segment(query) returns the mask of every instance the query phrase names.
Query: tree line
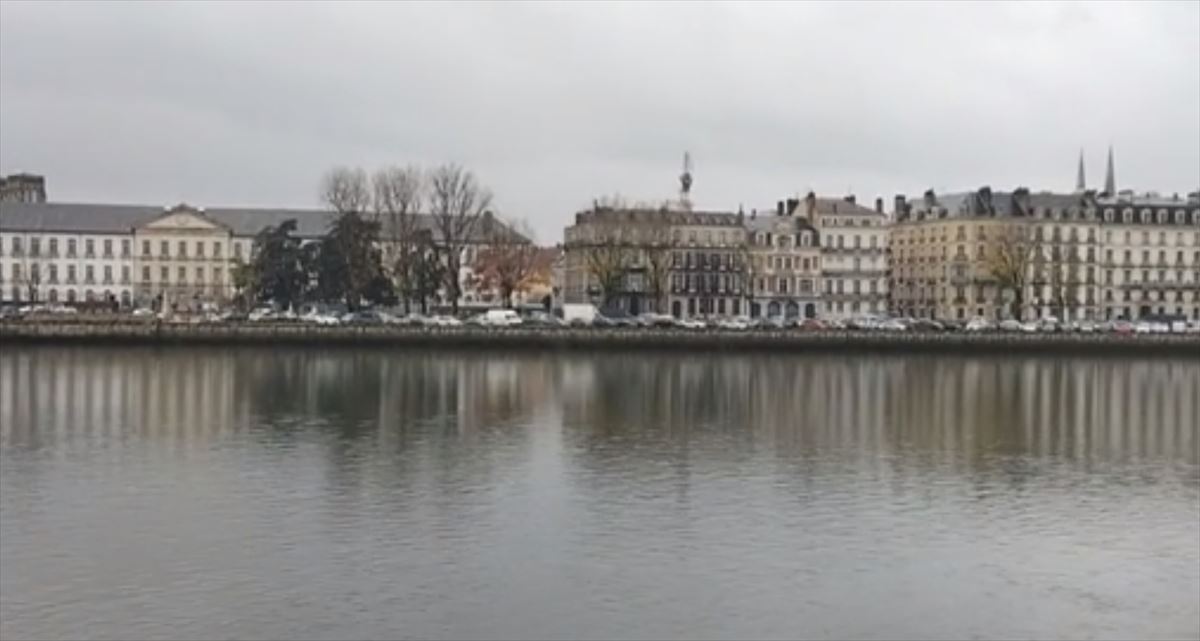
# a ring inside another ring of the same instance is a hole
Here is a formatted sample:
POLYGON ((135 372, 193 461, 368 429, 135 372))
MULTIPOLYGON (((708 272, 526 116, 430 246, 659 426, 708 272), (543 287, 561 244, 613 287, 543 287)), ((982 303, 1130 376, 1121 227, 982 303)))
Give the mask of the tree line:
POLYGON ((324 176, 320 190, 321 202, 333 215, 324 236, 306 243, 297 234, 297 220, 291 219, 263 228, 256 236, 251 260, 234 268, 234 284, 245 301, 269 301, 284 308, 310 302, 341 302, 351 311, 370 304, 402 305, 406 314, 418 308, 423 314, 441 290, 456 314, 464 283, 460 277, 466 248, 475 247, 472 285, 499 290, 506 306, 531 275, 537 250, 527 224, 502 223, 491 211, 492 194, 471 172, 453 163, 426 170, 418 166, 381 168, 369 175, 361 168, 336 167, 324 176))

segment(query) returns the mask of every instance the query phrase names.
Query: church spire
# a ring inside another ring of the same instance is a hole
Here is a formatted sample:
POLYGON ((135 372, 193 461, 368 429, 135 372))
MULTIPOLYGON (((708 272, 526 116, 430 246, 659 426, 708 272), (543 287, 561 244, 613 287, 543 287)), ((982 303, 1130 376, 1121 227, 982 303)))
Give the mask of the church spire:
POLYGON ((1080 193, 1086 191, 1085 171, 1083 150, 1081 149, 1079 158, 1076 185, 1076 191, 1080 193))
POLYGON ((1105 183, 1105 193, 1110 196, 1116 196, 1116 189, 1114 165, 1113 150, 1110 144, 1108 152, 1107 165, 1105 183))

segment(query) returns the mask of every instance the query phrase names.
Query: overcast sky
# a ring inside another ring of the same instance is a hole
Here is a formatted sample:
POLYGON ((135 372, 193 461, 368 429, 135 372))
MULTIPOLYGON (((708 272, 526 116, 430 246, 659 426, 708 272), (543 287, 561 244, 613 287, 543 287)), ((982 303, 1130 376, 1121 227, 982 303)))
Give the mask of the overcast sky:
POLYGON ((1089 183, 1100 184, 1107 145, 1116 147, 1118 187, 1183 193, 1200 187, 1200 3, 998 4, 843 4, 371 3, 28 4, 0 2, 0 171, 44 173, 52 200, 315 207, 320 176, 329 166, 460 162, 493 189, 500 214, 532 221, 542 242, 558 241, 572 213, 603 193, 653 200, 675 196, 684 150, 693 153, 696 206, 714 209, 765 207, 779 198, 813 189, 825 196, 858 195, 860 202, 933 188, 941 192, 989 186, 1071 190, 1079 148, 1085 148, 1089 183))

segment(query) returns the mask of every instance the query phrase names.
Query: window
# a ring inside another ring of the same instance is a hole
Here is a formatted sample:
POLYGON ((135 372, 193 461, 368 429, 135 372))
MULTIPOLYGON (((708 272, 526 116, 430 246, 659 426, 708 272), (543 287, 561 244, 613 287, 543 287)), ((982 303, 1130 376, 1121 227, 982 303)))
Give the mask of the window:
POLYGON ((212 271, 212 279, 214 284, 222 284, 222 278, 223 272, 222 268, 218 267, 214 267, 212 271))
POLYGON ((204 257, 205 253, 204 248, 204 241, 196 241, 196 257, 204 257))
POLYGON ((146 240, 143 240, 142 247, 142 255, 148 258, 151 254, 150 245, 150 241, 146 240))
POLYGON ((57 265, 51 264, 49 266, 49 270, 48 279, 50 283, 57 283, 57 265))
POLYGON ((144 283, 149 283, 151 278, 151 274, 150 267, 146 266, 142 268, 142 279, 144 283))
POLYGON ((186 267, 180 266, 177 271, 178 275, 178 281, 180 284, 184 284, 187 282, 186 275, 186 267))
POLYGON ((94 275, 94 266, 90 265, 85 265, 85 283, 93 283, 95 278, 94 275))
POLYGON ((121 282, 127 285, 130 281, 130 267, 126 265, 121 267, 121 282))
POLYGON ((204 269, 201 265, 195 268, 195 282, 199 284, 204 284, 204 269))
POLYGON ((12 267, 12 276, 14 281, 20 281, 22 278, 22 266, 18 263, 14 263, 12 267))
POLYGON ((178 241, 177 245, 178 251, 178 256, 182 258, 187 256, 187 248, 186 250, 187 245, 186 241, 178 241))
POLYGON ((76 266, 69 264, 67 274, 67 282, 72 284, 76 282, 76 274, 77 276, 76 266))
POLYGON ((165 258, 169 256, 169 242, 164 240, 160 242, 160 248, 159 257, 165 258))
MULTIPOLYGON (((220 258, 222 250, 222 244, 218 241, 214 241, 213 246, 213 258, 220 258)), ((678 232, 675 233, 678 234, 678 232)))
POLYGON ((94 239, 85 239, 85 257, 93 257, 95 254, 94 239))
POLYGON ((112 239, 105 239, 103 242, 103 251, 105 257, 112 257, 112 239))
POLYGON ((104 284, 111 284, 113 278, 111 265, 104 265, 104 284))
POLYGON ((58 238, 49 238, 49 252, 51 256, 57 256, 58 250, 58 238))
POLYGON ((67 257, 75 257, 77 248, 77 244, 76 240, 72 238, 67 240, 67 257))
POLYGON ((122 257, 129 257, 131 252, 131 241, 127 239, 123 239, 121 242, 121 253, 122 257))
POLYGON ((15 255, 20 255, 22 252, 22 247, 21 238, 17 237, 13 237, 11 243, 12 253, 15 255))
POLYGON ((40 239, 36 237, 30 239, 30 254, 33 256, 38 256, 40 252, 40 239))
POLYGON ((160 282, 165 285, 169 282, 169 268, 164 266, 160 268, 160 282))

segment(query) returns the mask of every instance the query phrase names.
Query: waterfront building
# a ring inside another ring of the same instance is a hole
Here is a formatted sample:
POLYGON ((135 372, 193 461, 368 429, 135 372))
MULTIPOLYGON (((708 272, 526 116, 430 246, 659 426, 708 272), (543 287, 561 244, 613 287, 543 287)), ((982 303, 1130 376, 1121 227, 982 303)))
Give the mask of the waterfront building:
POLYGON ((896 221, 890 234, 892 313, 906 316, 961 320, 975 315, 995 320, 1013 317, 1024 320, 1052 317, 1062 320, 1132 319, 1167 314, 1200 319, 1200 194, 1181 197, 1136 196, 1129 192, 1107 195, 1084 190, 1071 194, 1031 193, 1023 187, 1009 192, 993 192, 987 187, 971 192, 939 196, 930 191, 912 203, 900 195, 896 201, 896 221))
MULTIPOLYGON (((292 219, 297 223, 296 234, 304 244, 324 237, 335 214, 326 210, 269 208, 204 208, 183 204, 165 208, 148 206, 74 203, 48 203, 11 200, 0 202, 0 300, 7 302, 56 302, 86 304, 197 306, 204 303, 228 303, 235 294, 233 274, 239 264, 249 262, 254 250, 254 236, 264 228, 292 219)), ((473 261, 492 235, 479 230, 464 247, 459 279, 462 293, 459 303, 468 304, 498 300, 496 293, 478 288, 472 274, 473 261)), ((428 215, 421 218, 421 229, 437 238, 436 229, 428 215)), ((444 291, 439 292, 436 303, 449 304, 444 291)), ((390 250, 385 239, 381 244, 385 254, 390 250)))
POLYGON ((821 198, 810 192, 803 202, 806 217, 821 234, 821 279, 824 288, 822 294, 823 305, 822 316, 827 318, 844 319, 867 314, 883 314, 887 312, 889 287, 887 255, 890 219, 883 210, 882 200, 878 198, 874 209, 858 205, 854 194, 841 198, 821 198))
POLYGON ((808 218, 799 212, 800 201, 796 198, 778 202, 773 216, 769 211, 761 214, 755 211, 746 219, 748 264, 747 274, 749 307, 748 314, 751 318, 816 318, 821 312, 821 296, 822 254, 821 235, 808 218))
POLYGON ((668 313, 681 318, 704 316, 740 316, 744 314, 743 292, 745 231, 743 214, 642 207, 611 207, 596 205, 590 210, 578 212, 572 225, 565 229, 562 271, 562 299, 564 303, 592 303, 611 311, 633 314, 648 312, 668 313))

